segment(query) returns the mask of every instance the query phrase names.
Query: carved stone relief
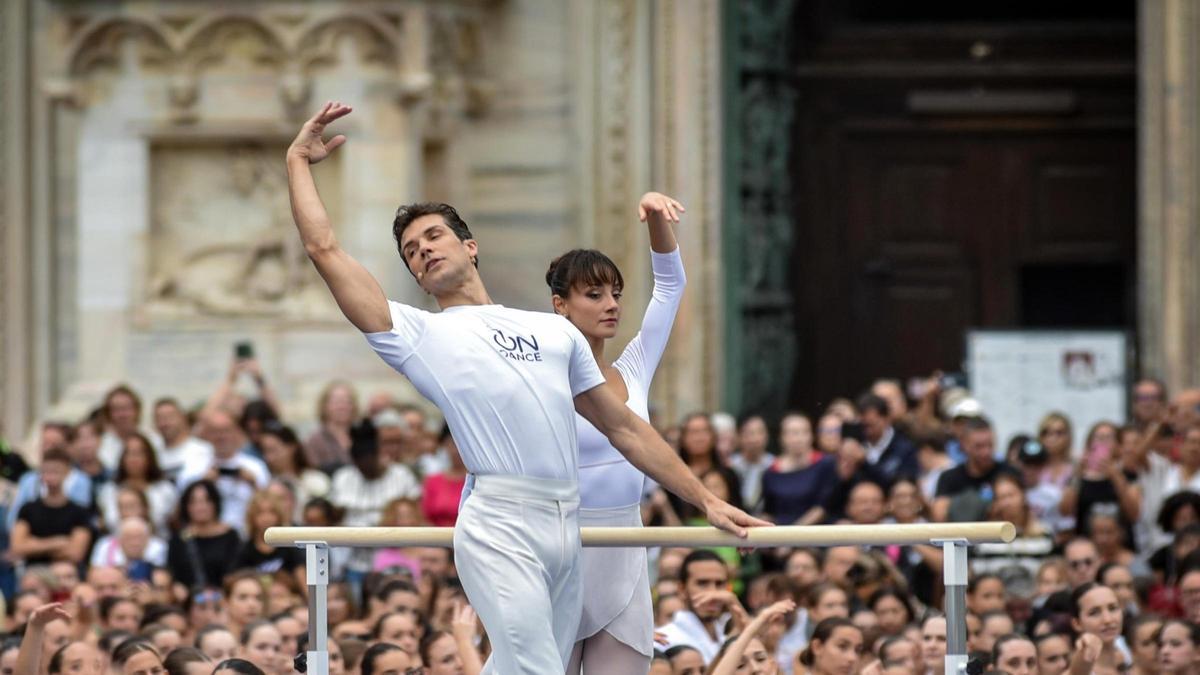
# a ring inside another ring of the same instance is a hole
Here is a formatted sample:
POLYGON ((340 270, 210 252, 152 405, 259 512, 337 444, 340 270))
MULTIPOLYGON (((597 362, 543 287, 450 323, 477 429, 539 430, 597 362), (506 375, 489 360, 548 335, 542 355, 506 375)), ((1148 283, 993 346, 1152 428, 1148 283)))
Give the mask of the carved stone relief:
MULTIPOLYGON (((151 151, 152 206, 147 293, 146 301, 156 316, 207 314, 258 316, 286 315, 289 319, 339 318, 297 238, 287 199, 287 179, 281 161, 286 145, 239 142, 198 144, 160 143, 151 151)), ((325 180, 323 195, 332 209, 341 202, 338 180, 325 180)), ((318 169, 330 176, 336 176, 339 154, 318 169)), ((333 211, 333 222, 340 222, 333 211)))

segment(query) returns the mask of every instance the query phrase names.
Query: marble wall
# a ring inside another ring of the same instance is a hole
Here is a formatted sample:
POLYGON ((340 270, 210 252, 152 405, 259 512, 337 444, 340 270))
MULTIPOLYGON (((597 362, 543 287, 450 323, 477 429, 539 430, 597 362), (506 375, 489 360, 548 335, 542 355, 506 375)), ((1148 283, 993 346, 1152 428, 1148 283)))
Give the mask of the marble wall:
POLYGON ((389 224, 398 202, 438 198, 458 205, 481 243, 481 268, 494 298, 513 307, 549 308, 543 277, 547 261, 569 247, 594 245, 611 253, 626 272, 629 315, 623 337, 631 337, 650 289, 646 235, 634 212, 638 196, 649 188, 672 192, 690 207, 680 235, 693 284, 654 395, 667 418, 719 401, 719 49, 717 0, 496 0, 195 3, 177 0, 152 3, 15 0, 0 8, 6 58, 3 137, 9 166, 0 194, 4 243, 3 410, 10 437, 38 418, 79 416, 114 382, 129 381, 147 397, 173 393, 188 402, 200 400, 225 373, 236 341, 250 340, 294 419, 311 419, 315 394, 331 376, 351 377, 365 393, 386 389, 411 397, 407 383, 384 367, 340 315, 296 244, 286 200, 281 153, 305 116, 327 98, 353 102, 356 112, 340 127, 350 139, 335 160, 318 166, 317 179, 344 245, 377 275, 392 298, 431 308, 397 259, 389 224))

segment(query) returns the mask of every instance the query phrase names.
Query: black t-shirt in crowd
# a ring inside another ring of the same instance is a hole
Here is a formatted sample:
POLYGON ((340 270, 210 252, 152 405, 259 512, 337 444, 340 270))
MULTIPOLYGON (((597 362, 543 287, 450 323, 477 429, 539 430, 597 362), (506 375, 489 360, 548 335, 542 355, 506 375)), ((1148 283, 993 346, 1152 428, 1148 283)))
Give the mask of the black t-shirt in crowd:
POLYGON ((979 491, 988 486, 1001 474, 1006 473, 1020 478, 1020 474, 1010 466, 1003 462, 996 462, 989 471, 980 476, 974 476, 968 473, 967 464, 961 464, 945 471, 939 478, 935 494, 936 497, 951 497, 969 490, 979 491))
POLYGON ((264 574, 272 574, 281 570, 290 572, 304 565, 305 552, 300 548, 280 547, 266 553, 261 552, 251 541, 244 543, 238 555, 234 569, 252 568, 264 574))
POLYGON ((174 574, 176 581, 189 588, 201 585, 219 588, 225 575, 235 569, 234 564, 242 542, 237 532, 231 529, 219 535, 207 537, 194 536, 188 541, 178 534, 172 536, 168 546, 168 565, 174 574))
MULTIPOLYGON (((89 515, 86 509, 70 501, 61 506, 49 506, 41 499, 22 505, 17 520, 26 522, 31 535, 38 538, 45 538, 61 536, 69 536, 78 528, 89 529, 89 515)), ((52 558, 48 555, 26 557, 26 564, 48 563, 52 558)))

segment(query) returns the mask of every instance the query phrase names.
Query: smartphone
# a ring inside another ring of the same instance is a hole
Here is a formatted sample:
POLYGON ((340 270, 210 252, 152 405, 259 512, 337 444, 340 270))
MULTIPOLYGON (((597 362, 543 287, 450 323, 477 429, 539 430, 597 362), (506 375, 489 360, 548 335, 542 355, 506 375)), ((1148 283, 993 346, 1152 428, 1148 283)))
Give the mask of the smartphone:
POLYGON ((1112 456, 1113 446, 1108 443, 1094 443, 1085 460, 1085 465, 1088 470, 1094 472, 1103 472, 1112 456))
POLYGON ((843 422, 841 429, 841 434, 843 439, 851 439, 861 443, 865 442, 864 428, 861 422, 843 422))
POLYGON ((151 581, 153 571, 153 567, 149 562, 143 561, 134 561, 129 566, 127 574, 130 581, 135 582, 147 582, 151 581))
POLYGON ((254 351, 252 342, 248 341, 242 341, 235 343, 234 350, 235 358, 242 360, 254 359, 254 351))
POLYGON ((235 467, 218 467, 218 475, 221 476, 237 477, 240 473, 239 469, 235 467))
POLYGON ((939 381, 939 385, 942 391, 957 388, 967 388, 967 377, 964 373, 959 372, 955 373, 944 373, 939 381))

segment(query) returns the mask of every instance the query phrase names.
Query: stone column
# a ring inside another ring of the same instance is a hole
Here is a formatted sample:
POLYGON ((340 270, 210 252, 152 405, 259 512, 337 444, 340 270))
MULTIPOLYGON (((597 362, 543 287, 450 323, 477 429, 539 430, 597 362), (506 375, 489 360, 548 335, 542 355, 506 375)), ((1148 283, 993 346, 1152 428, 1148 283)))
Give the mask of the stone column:
POLYGON ((0 145, 4 170, 0 174, 0 315, 0 433, 11 442, 20 440, 32 416, 32 373, 29 361, 30 336, 29 291, 29 179, 30 175, 28 95, 29 71, 29 8, 27 0, 0 3, 0 92, 0 145))
POLYGON ((1200 263, 1200 166, 1200 7, 1189 0, 1147 0, 1141 4, 1139 25, 1140 141, 1139 313, 1142 373, 1163 379, 1171 390, 1200 385, 1200 263))

